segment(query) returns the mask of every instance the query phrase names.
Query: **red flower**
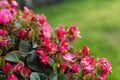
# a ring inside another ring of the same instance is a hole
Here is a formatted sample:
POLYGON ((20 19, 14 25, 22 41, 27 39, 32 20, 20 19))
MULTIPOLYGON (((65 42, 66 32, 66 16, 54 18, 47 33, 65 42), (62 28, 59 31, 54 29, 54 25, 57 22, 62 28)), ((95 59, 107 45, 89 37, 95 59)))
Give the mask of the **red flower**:
POLYGON ((103 76, 98 77, 97 80, 106 80, 106 75, 101 75, 103 76))
POLYGON ((43 38, 42 42, 46 45, 48 45, 50 43, 50 39, 47 37, 43 37, 43 38))
POLYGON ((78 72, 79 68, 79 65, 76 63, 74 63, 71 67, 73 71, 78 72))
POLYGON ((50 51, 56 52, 57 50, 57 45, 55 43, 52 43, 48 44, 48 47, 50 51))
POLYGON ((48 24, 44 26, 43 25, 42 30, 40 30, 41 35, 44 37, 50 38, 51 36, 51 32, 53 31, 50 25, 48 24))
POLYGON ((94 63, 94 57, 89 57, 91 58, 86 57, 88 58, 82 58, 81 62, 80 63, 81 66, 86 66, 95 64, 94 63))
POLYGON ((60 67, 62 70, 62 72, 64 72, 66 68, 66 66, 63 62, 62 64, 61 62, 60 67))
POLYGON ((58 26, 58 28, 56 32, 57 36, 62 40, 66 39, 67 32, 66 32, 62 26, 58 26))
POLYGON ((38 57, 40 58, 40 62, 46 64, 48 64, 49 58, 50 57, 45 54, 42 54, 38 57))
POLYGON ((40 46, 39 46, 36 51, 39 55, 42 54, 44 54, 44 50, 46 50, 40 46))
POLYGON ((21 38, 26 38, 27 36, 27 32, 23 29, 19 29, 17 33, 18 33, 18 37, 21 38))
POLYGON ((43 15, 39 15, 39 23, 43 26, 47 25, 47 23, 46 16, 42 14, 43 15))
POLYGON ((23 76, 28 77, 28 75, 29 75, 31 71, 28 67, 24 67, 21 72, 23 76))
POLYGON ((84 74, 86 74, 94 69, 95 68, 91 65, 87 65, 89 66, 85 66, 83 70, 84 74))
POLYGON ((0 45, 4 46, 5 45, 10 43, 10 39, 5 39, 7 40, 0 40, 0 45))
POLYGON ((0 36, 4 36, 5 38, 6 34, 6 30, 4 29, 0 29, 0 36))
POLYGON ((75 26, 71 25, 73 26, 70 26, 69 32, 72 36, 72 40, 75 40, 77 38, 75 37, 80 37, 81 38, 80 34, 79 36, 80 32, 79 29, 75 26))
POLYGON ((6 63, 4 63, 6 64, 2 66, 2 70, 5 72, 6 72, 11 68, 11 64, 8 62, 6 63))
POLYGON ((60 48, 60 50, 62 53, 67 52, 68 48, 68 40, 66 39, 62 41, 60 48))
POLYGON ((15 74, 10 74, 8 78, 4 79, 7 80, 18 80, 18 79, 15 74))
POLYGON ((83 54, 86 56, 89 56, 89 48, 87 46, 83 46, 82 53, 83 54))
POLYGON ((111 72, 112 66, 111 68, 111 63, 105 58, 97 58, 97 62, 96 67, 97 65, 98 69, 99 67, 103 75, 107 75, 106 74, 111 72))

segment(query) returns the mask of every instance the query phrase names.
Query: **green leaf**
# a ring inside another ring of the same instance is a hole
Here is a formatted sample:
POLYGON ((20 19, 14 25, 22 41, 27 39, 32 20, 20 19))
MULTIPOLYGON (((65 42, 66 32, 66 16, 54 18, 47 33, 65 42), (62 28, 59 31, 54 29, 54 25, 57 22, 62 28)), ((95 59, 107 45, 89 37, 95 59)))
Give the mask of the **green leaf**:
POLYGON ((59 75, 58 78, 58 80, 67 80, 66 75, 59 75))
POLYGON ((2 55, 2 51, 3 52, 1 48, 0 50, 0 55, 2 55))
POLYGON ((23 60, 23 56, 22 58, 23 53, 18 51, 13 51, 9 53, 4 57, 5 59, 5 60, 13 62, 19 62, 23 60))
POLYGON ((76 77, 77 78, 73 78, 70 80, 82 80, 80 78, 76 77))
POLYGON ((0 56, 0 69, 5 63, 4 57, 0 56))
POLYGON ((58 80, 58 75, 54 73, 51 73, 50 78, 50 80, 58 80))
POLYGON ((32 72, 30 76, 30 80, 47 80, 47 78, 44 74, 36 72, 32 72))
POLYGON ((41 64, 39 60, 40 60, 38 55, 36 54, 38 53, 32 53, 34 54, 30 54, 27 58, 27 63, 28 67, 37 72, 44 73, 46 75, 50 75, 51 70, 52 72, 52 67, 48 65, 42 64, 41 64))
POLYGON ((29 44, 25 41, 21 41, 19 46, 19 50, 24 53, 23 56, 26 57, 31 50, 32 52, 32 48, 30 44, 29 44))

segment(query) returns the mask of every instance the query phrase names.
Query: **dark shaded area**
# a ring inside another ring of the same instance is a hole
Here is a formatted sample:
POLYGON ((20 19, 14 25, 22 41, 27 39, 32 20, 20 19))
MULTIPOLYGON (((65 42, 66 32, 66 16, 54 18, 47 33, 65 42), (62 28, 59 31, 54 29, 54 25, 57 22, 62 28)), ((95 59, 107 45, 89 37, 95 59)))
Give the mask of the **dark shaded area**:
POLYGON ((19 4, 18 8, 23 9, 25 5, 26 6, 30 8, 38 7, 39 5, 39 7, 42 6, 49 6, 53 5, 64 2, 65 1, 67 0, 17 0, 17 1, 19 4))

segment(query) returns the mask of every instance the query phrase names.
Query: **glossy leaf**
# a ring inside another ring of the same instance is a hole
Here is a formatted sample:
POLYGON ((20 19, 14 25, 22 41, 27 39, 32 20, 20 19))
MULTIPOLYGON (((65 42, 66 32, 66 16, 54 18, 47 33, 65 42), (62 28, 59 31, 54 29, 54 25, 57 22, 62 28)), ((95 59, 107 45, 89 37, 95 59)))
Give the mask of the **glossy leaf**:
POLYGON ((13 62, 18 62, 23 60, 23 56, 22 58, 23 53, 19 51, 13 51, 9 53, 5 56, 5 60, 13 62))
POLYGON ((44 74, 36 72, 32 72, 30 76, 30 80, 47 80, 47 78, 44 74))

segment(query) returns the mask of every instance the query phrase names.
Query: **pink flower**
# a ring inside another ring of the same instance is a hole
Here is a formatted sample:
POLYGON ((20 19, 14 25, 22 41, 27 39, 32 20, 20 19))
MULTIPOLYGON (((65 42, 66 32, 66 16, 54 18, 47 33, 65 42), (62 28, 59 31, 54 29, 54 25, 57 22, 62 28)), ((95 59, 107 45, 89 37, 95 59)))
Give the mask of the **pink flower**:
POLYGON ((10 0, 11 4, 11 6, 15 7, 19 5, 17 1, 14 0, 10 0))
POLYGON ((24 67, 21 72, 23 76, 28 77, 28 75, 29 75, 31 71, 28 67, 24 67))
POLYGON ((16 64, 12 66, 11 69, 12 71, 16 72, 17 71, 21 71, 23 68, 22 64, 16 64))
POLYGON ((62 40, 66 39, 66 37, 67 33, 61 25, 59 26, 58 27, 58 28, 56 32, 57 36, 62 40))
POLYGON ((106 75, 101 75, 103 76, 98 77, 97 80, 106 80, 106 75))
POLYGON ((47 25, 47 23, 46 16, 42 14, 42 15, 39 16, 39 23, 43 26, 47 25))
POLYGON ((4 7, 2 8, 6 7, 7 3, 8 4, 7 0, 0 0, 0 6, 4 7))
POLYGON ((62 72, 64 72, 66 68, 66 66, 63 62, 62 64, 61 62, 60 67, 62 70, 62 72))
POLYGON ((74 61, 72 60, 76 57, 74 55, 70 53, 66 53, 63 57, 65 60, 70 61, 74 61))
POLYGON ((18 33, 18 37, 21 38, 26 38, 27 36, 27 32, 23 29, 19 29, 17 33, 18 33))
POLYGON ((40 58, 40 62, 46 64, 48 64, 49 58, 50 57, 45 54, 42 54, 38 57, 40 58))
POLYGON ((83 45, 82 54, 84 54, 85 56, 89 56, 89 48, 85 45, 84 47, 83 45))
POLYGON ((6 73, 11 67, 11 64, 8 62, 6 62, 5 65, 2 66, 2 70, 6 73))
POLYGON ((89 57, 91 58, 86 57, 88 58, 82 58, 81 62, 80 63, 81 66, 86 66, 95 64, 94 63, 94 57, 89 57))
POLYGON ((95 68, 91 65, 87 65, 89 66, 85 66, 83 70, 84 74, 86 74, 94 69, 95 68))
POLYGON ((4 79, 7 80, 18 80, 18 79, 15 74, 10 74, 8 78, 4 79))
POLYGON ((79 68, 79 65, 76 63, 74 63, 71 67, 73 71, 78 72, 79 68))
POLYGON ((50 39, 47 37, 43 37, 43 38, 42 42, 46 45, 48 45, 50 43, 50 39))
POLYGON ((5 39, 7 40, 2 39, 4 40, 0 40, 0 45, 4 46, 5 45, 10 43, 10 39, 5 39))
POLYGON ((1 23, 9 22, 11 20, 12 16, 12 15, 9 9, 1 9, 0 12, 0 19, 1 17, 0 22, 1 20, 0 24, 1 23))
POLYGON ((4 36, 5 38, 6 34, 6 30, 4 29, 0 29, 0 36, 4 36))
POLYGON ((67 52, 68 48, 68 40, 66 39, 62 41, 60 48, 60 50, 62 53, 67 52))
POLYGON ((36 51, 39 55, 42 54, 44 54, 44 50, 46 50, 40 46, 39 46, 36 51))
POLYGON ((80 37, 81 38, 80 34, 79 36, 80 32, 79 29, 75 26, 71 25, 73 26, 70 26, 69 32, 72 36, 72 40, 75 40, 77 38, 75 37, 80 37))
POLYGON ((57 50, 57 45, 55 43, 52 43, 48 44, 48 47, 50 51, 56 52, 57 50))
POLYGON ((112 66, 111 68, 111 63, 105 58, 97 58, 97 62, 96 66, 99 68, 102 73, 102 75, 106 75, 106 74, 111 72, 112 66))
POLYGON ((51 36, 51 32, 53 31, 50 25, 48 24, 44 26, 43 26, 41 31, 40 29, 40 32, 43 36, 44 37, 50 38, 51 36))

